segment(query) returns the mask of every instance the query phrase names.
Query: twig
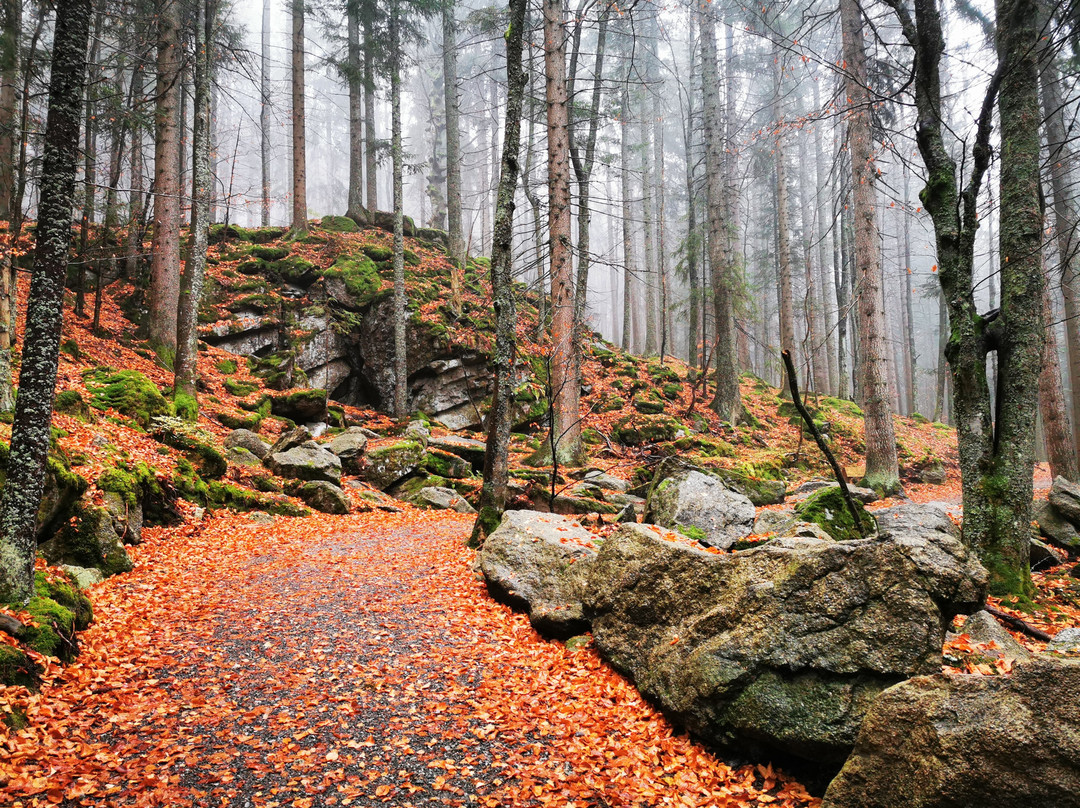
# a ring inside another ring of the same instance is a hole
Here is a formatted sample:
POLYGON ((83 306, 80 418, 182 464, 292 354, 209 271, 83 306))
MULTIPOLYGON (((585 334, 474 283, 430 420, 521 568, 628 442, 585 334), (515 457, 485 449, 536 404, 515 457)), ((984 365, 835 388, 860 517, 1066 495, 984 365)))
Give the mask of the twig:
POLYGON ((847 481, 843 472, 814 423, 811 415, 805 407, 800 395, 797 379, 789 350, 784 350, 781 354, 788 376, 789 386, 793 403, 805 422, 817 445, 830 465, 840 488, 843 497, 854 520, 856 530, 862 538, 866 538, 861 516, 855 505, 847 485, 847 481))
POLYGON ((1035 639, 1046 642, 1052 641, 1053 637, 1047 633, 1019 618, 998 609, 986 603, 983 609, 1002 622, 1011 627, 1035 639))

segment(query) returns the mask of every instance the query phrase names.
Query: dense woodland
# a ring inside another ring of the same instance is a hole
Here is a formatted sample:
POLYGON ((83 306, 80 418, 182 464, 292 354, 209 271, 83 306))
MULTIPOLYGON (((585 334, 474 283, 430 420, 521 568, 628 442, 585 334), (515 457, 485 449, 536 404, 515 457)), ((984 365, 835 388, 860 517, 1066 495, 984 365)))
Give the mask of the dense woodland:
MULTIPOLYGON (((522 507, 595 517, 595 535, 607 536, 604 515, 651 520, 674 454, 746 495, 749 518, 733 549, 760 533, 752 508, 782 503, 788 486, 817 475, 838 481, 852 541, 870 535, 857 498, 927 502, 921 483, 952 481, 961 542, 987 573, 977 605, 954 591, 941 614, 978 611, 988 592, 1010 628, 1047 643, 1053 636, 1019 616, 1057 591, 1031 569, 1080 551, 1067 500, 1080 482, 1080 203, 1074 154, 1080 108, 1080 18, 1074 5, 1046 0, 729 3, 484 0, 54 0, 1 0, 0 34, 0 419, 11 424, 0 504, 0 599, 12 618, 41 595, 39 544, 80 532, 89 512, 62 500, 75 441, 86 472, 76 496, 120 495, 167 526, 212 509, 345 512, 417 501, 425 484, 472 513, 470 546, 478 548, 522 507), (120 413, 137 433, 119 455, 97 452, 83 431, 97 410, 120 413), (322 479, 273 459, 290 451, 320 452, 329 425, 337 471, 322 479), (255 462, 302 487, 252 477, 223 435, 250 430, 255 462), (626 500, 569 489, 598 463, 626 500), (1056 482, 1047 507, 1034 480, 1041 462, 1056 482), (118 489, 101 482, 118 469, 135 480, 118 489), (157 461, 141 443, 143 432, 161 444, 157 461), (1032 522, 1057 549, 1032 540, 1032 522)), ((634 681, 646 675, 612 651, 634 681)), ((673 517, 668 527, 707 543, 673 517)))

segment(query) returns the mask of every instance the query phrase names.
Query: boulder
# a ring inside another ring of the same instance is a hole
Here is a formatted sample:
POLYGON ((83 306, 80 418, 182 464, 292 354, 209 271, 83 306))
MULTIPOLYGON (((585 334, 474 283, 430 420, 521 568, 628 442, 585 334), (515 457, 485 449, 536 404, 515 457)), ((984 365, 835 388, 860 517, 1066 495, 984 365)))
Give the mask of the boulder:
POLYGON ((1035 571, 1047 569, 1067 561, 1068 555, 1062 550, 1033 537, 1030 543, 1030 553, 1029 557, 1031 569, 1035 571))
POLYGON ((983 644, 994 643, 1000 651, 1002 656, 1014 659, 1026 659, 1031 655, 988 611, 980 610, 967 617, 959 630, 961 634, 967 634, 973 642, 983 644))
POLYGON ((581 478, 585 482, 596 486, 602 489, 624 493, 628 491, 629 487, 629 483, 625 480, 613 476, 597 469, 588 469, 581 478))
POLYGON ((1067 480, 1063 476, 1058 476, 1053 480, 1048 497, 1049 504, 1057 509, 1061 516, 1075 526, 1080 526, 1080 486, 1067 480))
POLYGON ((632 503, 626 503, 614 518, 617 523, 637 523, 638 514, 637 510, 632 503))
POLYGON ((1047 651, 1056 651, 1064 653, 1080 653, 1080 628, 1067 628, 1059 631, 1048 645, 1047 651))
POLYGON ((793 510, 789 509, 781 510, 763 510, 757 515, 751 532, 756 535, 761 535, 771 533, 781 536, 788 535, 788 531, 792 529, 798 522, 793 510))
POLYGON ((626 524, 604 540, 589 576, 585 606, 598 649, 615 667, 632 678, 644 694, 660 703, 677 721, 710 742, 739 749, 742 754, 782 751, 819 761, 841 761, 853 745, 863 715, 879 692, 907 677, 940 670, 945 629, 955 614, 977 608, 985 597, 986 572, 954 537, 940 534, 842 542, 803 538, 777 538, 758 548, 719 555, 674 538, 657 526, 626 524))
POLYGON ((428 486, 421 489, 410 496, 409 501, 419 506, 440 510, 451 510, 461 513, 471 514, 476 512, 466 499, 452 489, 439 486, 428 486))
POLYGON ((434 436, 429 439, 428 447, 456 454, 470 463, 474 471, 482 471, 486 449, 486 445, 484 441, 453 435, 434 436))
POLYGON ((877 510, 873 514, 876 520, 879 537, 884 538, 909 535, 930 536, 940 533, 959 539, 960 533, 959 529, 949 516, 944 506, 934 503, 926 504, 906 504, 877 510))
POLYGON ((243 466, 257 466, 262 464, 260 458, 250 451, 242 447, 237 446, 226 449, 225 457, 228 463, 243 466))
POLYGON ((366 449, 369 438, 361 427, 350 427, 336 436, 324 447, 341 459, 343 473, 351 475, 360 474, 361 463, 360 461, 366 449))
MULTIPOLYGON (((820 480, 813 480, 802 484, 789 495, 792 499, 804 499, 821 490, 833 488, 839 489, 839 485, 836 481, 820 480)), ((879 498, 876 492, 872 489, 848 484, 848 490, 854 500, 866 504, 876 502, 879 498)))
POLYGON ((60 566, 75 582, 79 588, 84 590, 94 585, 103 581, 105 577, 100 569, 83 567, 68 564, 64 564, 60 566))
POLYGON ((348 514, 350 509, 348 500, 344 492, 339 486, 324 480, 314 480, 306 483, 298 490, 299 497, 307 504, 313 508, 324 513, 337 514, 348 514))
POLYGON ((919 478, 922 483, 933 485, 944 485, 947 481, 947 475, 945 467, 940 461, 935 461, 926 466, 919 471, 919 478))
POLYGON ((75 519, 52 538, 39 544, 39 550, 50 564, 98 569, 104 577, 134 569, 120 536, 116 530, 112 513, 105 507, 81 503, 76 509, 75 519))
POLYGON ((695 528, 705 534, 699 541, 710 546, 725 549, 751 532, 755 516, 755 508, 748 498, 725 487, 719 479, 693 470, 680 472, 664 480, 650 490, 645 513, 646 521, 670 528, 695 528))
POLYGON ((1080 533, 1074 525, 1064 517, 1058 509, 1048 501, 1042 500, 1035 500, 1032 505, 1032 518, 1038 525, 1040 534, 1053 544, 1073 552, 1080 552, 1080 533))
POLYGON ((420 420, 413 420, 408 423, 402 434, 403 438, 420 442, 426 447, 431 436, 430 430, 426 424, 420 420))
POLYGON ((581 633, 589 628, 583 614, 582 602, 591 565, 597 554, 592 545, 594 536, 569 517, 533 511, 506 511, 498 528, 486 538, 480 554, 481 568, 489 590, 495 598, 526 611, 534 628, 546 636, 565 638, 581 633))
POLYGON ((321 422, 325 421, 327 414, 327 391, 323 389, 304 389, 271 398, 271 412, 276 416, 283 417, 298 423, 321 422))
POLYGON ((339 458, 315 442, 310 440, 300 445, 282 452, 273 452, 262 462, 273 473, 284 478, 308 481, 325 481, 339 486, 341 479, 341 462, 339 458))
MULTIPOLYGON (((225 449, 242 448, 253 454, 260 460, 270 453, 271 447, 256 433, 247 429, 235 429, 225 438, 224 445, 225 449)), ((299 440, 297 445, 303 442, 299 440)))
POLYGON ((405 477, 416 472, 419 468, 425 452, 424 445, 418 441, 405 439, 382 444, 368 450, 361 459, 359 473, 362 478, 378 489, 384 490, 405 477))
POLYGON ((796 505, 794 512, 799 521, 817 524, 830 536, 836 540, 843 541, 873 536, 876 531, 876 526, 873 518, 860 501, 853 498, 861 525, 861 533, 839 487, 834 485, 821 488, 796 505))
POLYGON ((144 518, 141 498, 135 498, 133 502, 128 498, 114 491, 102 491, 102 503, 108 512, 112 521, 114 531, 124 545, 137 545, 141 543, 144 518))
POLYGON ((266 454, 271 454, 284 452, 297 447, 311 440, 313 436, 305 427, 299 426, 282 432, 266 454))
POLYGON ((940 673, 903 681, 880 695, 865 718, 854 751, 826 792, 821 808, 954 808, 984 806, 999 808, 1029 808, 1033 806, 1080 807, 1080 719, 1076 707, 1076 693, 1080 691, 1080 660, 1058 660, 1041 656, 1016 665, 1008 677, 940 673))
POLYGON ((721 479, 727 487, 747 497, 756 506, 779 504, 785 501, 787 494, 787 485, 785 481, 751 476, 728 470, 717 469, 706 472, 721 479))
POLYGON ((428 473, 446 478, 461 479, 474 476, 471 464, 463 458, 457 455, 437 448, 430 447, 422 459, 422 466, 428 473))

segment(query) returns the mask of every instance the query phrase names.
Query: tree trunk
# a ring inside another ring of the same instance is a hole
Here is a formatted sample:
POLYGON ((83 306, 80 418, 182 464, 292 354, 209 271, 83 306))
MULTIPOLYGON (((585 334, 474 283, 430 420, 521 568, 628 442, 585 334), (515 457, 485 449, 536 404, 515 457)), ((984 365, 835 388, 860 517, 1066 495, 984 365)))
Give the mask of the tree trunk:
MULTIPOLYGON (((1043 435, 1052 477, 1062 476, 1074 483, 1080 476, 1062 388, 1056 329, 1053 325, 1048 325, 1039 380, 1039 411, 1041 418, 1043 435)), ((1043 318, 1047 325, 1054 322, 1051 288, 1044 280, 1043 299, 1043 318)))
POLYGON ((375 38, 372 19, 374 13, 373 4, 365 3, 362 23, 364 38, 364 74, 365 156, 366 206, 369 211, 378 211, 377 176, 377 152, 378 142, 376 137, 375 120, 376 91, 374 61, 374 56, 378 47, 375 38))
POLYGON ((35 263, 27 308, 24 347, 6 481, 0 502, 0 603, 25 602, 33 596, 36 543, 36 517, 44 489, 52 407, 55 390, 61 333, 64 283, 69 258, 82 94, 85 82, 91 8, 89 0, 67 0, 57 16, 53 41, 52 67, 49 82, 49 103, 43 146, 43 162, 36 234, 35 263))
POLYGON ((170 0, 160 0, 158 10, 157 86, 156 94, 155 133, 154 225, 151 252, 151 271, 148 295, 148 337, 151 345, 171 366, 176 346, 176 318, 179 294, 180 258, 179 253, 180 223, 180 201, 179 158, 181 146, 181 134, 179 130, 180 73, 183 57, 179 42, 179 4, 170 0))
POLYGON ((362 70, 360 48, 360 12, 358 0, 351 0, 346 4, 347 30, 347 75, 349 95, 349 180, 346 216, 358 220, 362 220, 363 210, 363 103, 362 70))
POLYGON ((196 23, 193 140, 192 220, 189 253, 181 280, 178 315, 177 353, 174 376, 174 398, 178 414, 188 420, 196 420, 198 411, 197 384, 198 310, 204 283, 208 241, 210 200, 213 180, 210 161, 211 120, 210 116, 211 62, 210 52, 215 14, 212 0, 199 0, 196 23))
POLYGON ((687 233, 684 250, 689 300, 688 364, 692 368, 699 367, 699 352, 701 348, 700 306, 701 302, 701 289, 698 282, 697 186, 696 175, 696 155, 693 136, 694 126, 694 99, 697 52, 695 36, 695 14, 688 14, 689 35, 689 61, 688 90, 680 95, 681 100, 685 97, 685 105, 681 104, 683 144, 685 159, 685 179, 687 202, 687 233))
POLYGON ((526 0, 510 0, 510 18, 506 36, 507 100, 500 176, 496 202, 491 271, 493 304, 496 316, 495 387, 488 416, 488 429, 479 512, 473 532, 474 543, 487 536, 498 523, 506 504, 508 485, 508 455, 512 418, 513 389, 515 384, 514 361, 516 350, 515 329, 517 318, 512 282, 512 260, 514 199, 517 182, 521 121, 526 79, 522 61, 526 0))
POLYGON ((407 356, 406 331, 408 315, 404 273, 403 210, 403 182, 404 160, 402 135, 400 57, 400 13, 399 0, 392 0, 390 10, 390 58, 391 106, 392 122, 391 147, 393 167, 393 259, 394 286, 393 290, 394 310, 394 394, 393 409, 395 416, 401 418, 407 414, 408 403, 407 356))
POLYGON ((632 279, 635 272, 631 191, 629 133, 630 124, 628 118, 630 111, 629 92, 625 85, 622 95, 622 118, 620 122, 620 174, 622 209, 623 283, 622 331, 620 348, 626 352, 631 349, 632 311, 632 279))
MULTIPOLYGON (((442 11, 443 60, 447 171, 446 176, 446 195, 453 306, 460 310, 461 279, 466 261, 462 217, 462 193, 460 123, 460 100, 457 60, 457 25, 453 0, 445 0, 442 11)), ((515 187, 516 183, 516 165, 515 161, 515 187)), ((517 124, 520 130, 520 119, 517 124)))
POLYGON ((291 113, 292 143, 292 204, 291 235, 295 237, 304 235, 308 232, 306 176, 305 53, 305 36, 304 31, 305 17, 304 0, 292 0, 291 7, 292 31, 291 66, 291 83, 292 105, 291 113))
POLYGON ((647 357, 657 354, 656 301, 657 265, 654 246, 653 187, 651 164, 651 155, 650 128, 646 121, 647 116, 643 102, 639 123, 639 148, 641 156, 642 205, 643 263, 641 274, 641 280, 645 287, 644 304, 644 314, 645 330, 644 353, 647 357))
POLYGON ((938 348, 937 367, 935 377, 935 403, 933 421, 938 422, 945 422, 946 393, 946 382, 948 367, 946 351, 949 335, 948 309, 945 303, 943 290, 938 289, 938 348))
POLYGON ((551 427, 547 442, 555 464, 579 465, 582 457, 579 399, 580 388, 574 373, 578 343, 574 328, 574 284, 572 260, 569 139, 569 121, 566 74, 565 20, 561 0, 544 0, 544 51, 548 136, 548 218, 552 316, 551 333, 550 378, 552 390, 551 427))
MULTIPOLYGON (((836 250, 829 248, 829 240, 836 244, 836 222, 826 217, 833 202, 828 174, 828 168, 831 162, 823 147, 822 129, 826 123, 823 119, 817 121, 814 126, 815 177, 817 186, 816 201, 820 234, 818 245, 818 273, 828 378, 827 391, 830 395, 837 395, 839 383, 838 355, 836 322, 837 316, 833 308, 836 300, 835 277, 835 264, 830 264, 830 259, 834 259, 836 250)), ((819 87, 820 81, 813 81, 813 104, 815 110, 821 111, 819 87)))
POLYGON ((270 68, 270 24, 271 0, 263 0, 262 16, 260 74, 260 153, 262 196, 261 203, 261 223, 263 227, 268 227, 270 223, 271 196, 270 161, 271 144, 270 137, 270 117, 271 97, 269 72, 270 68))
POLYGON ((876 216, 876 168, 873 162, 870 103, 861 11, 856 0, 840 0, 844 58, 847 64, 846 93, 852 108, 848 119, 848 145, 851 158, 855 240, 854 258, 858 282, 857 317, 858 321, 862 399, 866 441, 866 472, 864 484, 886 495, 896 493, 900 487, 894 428, 890 404, 889 359, 885 336, 885 320, 882 272, 876 216))
POLYGON ((14 302, 17 296, 17 284, 12 257, 17 220, 21 219, 21 212, 16 209, 16 194, 18 155, 16 144, 24 140, 19 135, 17 92, 20 71, 21 23, 22 3, 18 0, 3 0, 0 4, 0 111, 0 221, 6 224, 11 240, 0 252, 0 412, 10 413, 15 404, 11 354, 15 341, 15 319, 10 315, 15 309, 14 302))
POLYGON ((900 214, 903 218, 902 232, 903 236, 904 264, 903 272, 905 287, 905 296, 904 301, 906 318, 905 332, 906 330, 908 368, 907 377, 909 383, 908 398, 908 415, 917 412, 918 394, 918 358, 914 323, 911 254, 910 223, 911 214, 908 208, 908 194, 909 172, 906 162, 904 168, 904 199, 900 214))
POLYGON ((91 261, 89 256, 90 234, 96 216, 97 176, 96 172, 98 128, 95 112, 101 71, 99 61, 102 21, 105 14, 99 7, 95 13, 88 65, 88 79, 85 94, 85 121, 83 129, 84 140, 83 159, 83 204, 77 258, 77 273, 74 312, 78 317, 85 317, 85 302, 87 269, 91 261))
POLYGON ((129 280, 135 281, 138 273, 138 265, 142 252, 144 232, 143 227, 144 210, 143 205, 144 164, 143 153, 143 131, 139 115, 144 88, 143 81, 143 68, 141 62, 133 66, 131 81, 132 114, 129 126, 131 134, 130 157, 130 188, 128 198, 128 214, 125 261, 125 274, 129 280))

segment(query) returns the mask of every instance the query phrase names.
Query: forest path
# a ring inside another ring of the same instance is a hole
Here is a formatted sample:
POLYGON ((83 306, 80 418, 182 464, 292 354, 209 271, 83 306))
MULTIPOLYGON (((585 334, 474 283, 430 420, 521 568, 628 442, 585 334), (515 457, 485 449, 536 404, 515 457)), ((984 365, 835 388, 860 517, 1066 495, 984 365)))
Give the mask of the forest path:
POLYGON ((171 531, 148 529, 149 541, 134 550, 137 568, 93 588, 97 622, 84 634, 83 653, 27 704, 30 726, 7 741, 11 756, 0 765, 0 803, 31 805, 291 806, 382 805, 580 806, 813 804, 801 787, 764 766, 732 768, 678 734, 588 647, 573 649, 538 638, 525 618, 492 601, 470 567, 475 555, 462 546, 472 520, 452 514, 412 512, 282 520, 259 527, 240 515, 171 531))

